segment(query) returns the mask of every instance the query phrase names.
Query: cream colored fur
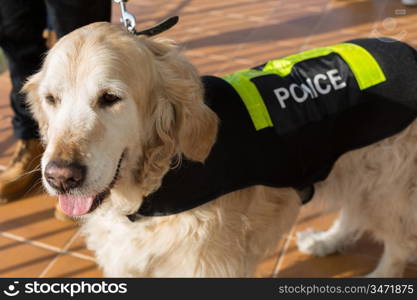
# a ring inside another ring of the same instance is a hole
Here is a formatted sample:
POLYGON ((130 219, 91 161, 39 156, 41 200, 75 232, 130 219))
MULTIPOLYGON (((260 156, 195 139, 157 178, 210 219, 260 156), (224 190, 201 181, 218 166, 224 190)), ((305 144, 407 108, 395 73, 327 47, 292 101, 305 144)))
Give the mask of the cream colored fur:
MULTIPOLYGON (((258 263, 275 248, 279 239, 293 224, 300 206, 297 194, 291 189, 279 189, 257 186, 231 193, 204 205, 180 214, 164 217, 143 218, 133 223, 125 216, 135 211, 141 204, 143 197, 159 187, 163 176, 169 170, 171 161, 182 154, 195 161, 204 161, 215 141, 218 122, 216 115, 203 103, 202 89, 198 74, 194 67, 186 61, 170 41, 134 37, 117 26, 106 23, 96 23, 80 29, 61 39, 49 53, 41 70, 30 79, 24 88, 34 115, 39 123, 46 150, 42 160, 42 168, 52 159, 79 160, 88 167, 86 182, 73 194, 92 195, 101 192, 109 185, 115 173, 120 155, 125 152, 118 179, 109 196, 96 210, 80 219, 88 247, 95 251, 98 262, 107 276, 201 277, 252 276, 258 263), (97 100, 103 92, 110 92, 122 98, 120 102, 110 107, 100 107, 97 100), (55 98, 55 104, 48 103, 47 96, 55 98)), ((417 198, 415 194, 415 177, 417 161, 417 126, 414 122, 409 128, 398 135, 368 147, 344 155, 337 163, 328 179, 318 185, 316 197, 341 202, 342 216, 327 233, 304 232, 299 234, 298 241, 301 250, 316 255, 326 255, 353 241, 364 231, 369 231, 386 244, 386 251, 373 276, 400 276, 407 260, 417 247, 417 198)), ((55 190, 44 181, 47 191, 56 195, 55 190)))
POLYGON ((346 154, 339 159, 327 180, 316 185, 317 191, 315 197, 334 204, 338 204, 341 208, 340 216, 329 230, 325 232, 316 232, 312 229, 297 234, 298 246, 301 251, 318 256, 328 255, 354 243, 364 232, 369 232, 379 241, 383 242, 385 247, 383 255, 375 270, 367 276, 374 277, 401 277, 408 261, 415 257, 417 249, 417 147, 417 123, 415 120, 409 127, 397 135, 367 147, 346 154))

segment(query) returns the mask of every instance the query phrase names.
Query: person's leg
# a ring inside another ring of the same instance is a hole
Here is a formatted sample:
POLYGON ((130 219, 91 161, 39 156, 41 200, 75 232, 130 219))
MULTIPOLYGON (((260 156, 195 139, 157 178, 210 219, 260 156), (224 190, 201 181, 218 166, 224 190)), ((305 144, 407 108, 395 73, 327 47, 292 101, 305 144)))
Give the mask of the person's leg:
POLYGON ((25 96, 19 92, 27 77, 37 71, 40 67, 43 55, 46 49, 42 33, 45 26, 46 10, 43 1, 23 0, 3 0, 0 6, 0 45, 7 56, 12 84, 12 90, 10 96, 12 108, 14 112, 12 123, 15 136, 18 140, 17 147, 8 167, 0 173, 0 203, 4 202, 22 195, 31 189, 35 180, 39 179, 40 172, 36 170, 39 165, 41 155, 43 151, 38 139, 38 128, 25 104, 25 96))
POLYGON ((28 139, 38 138, 37 124, 33 119, 25 104, 25 97, 20 91, 24 82, 28 76, 34 73, 40 68, 42 57, 46 50, 45 42, 42 36, 46 23, 46 10, 43 1, 21 0, 3 0, 0 6, 0 47, 2 47, 8 60, 11 79, 12 82, 11 103, 14 113, 12 124, 13 122, 14 135, 19 139, 27 140, 28 139))
POLYGON ((51 18, 52 26, 59 38, 68 33, 80 27, 94 22, 105 21, 110 21, 111 17, 111 0, 45 0, 46 3, 49 17, 51 18))

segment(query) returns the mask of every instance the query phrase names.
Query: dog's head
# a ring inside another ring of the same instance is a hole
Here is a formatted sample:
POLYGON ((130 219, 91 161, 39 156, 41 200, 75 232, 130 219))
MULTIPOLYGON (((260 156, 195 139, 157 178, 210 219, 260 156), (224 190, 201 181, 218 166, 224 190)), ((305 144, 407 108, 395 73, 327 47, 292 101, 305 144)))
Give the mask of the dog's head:
POLYGON ((215 139, 217 128, 217 117, 203 102, 203 92, 199 76, 195 68, 180 55, 178 49, 169 41, 140 38, 126 32, 118 26, 107 23, 95 23, 79 29, 62 38, 48 54, 40 71, 29 79, 23 90, 27 95, 28 102, 34 116, 38 122, 45 150, 42 160, 43 183, 50 194, 59 195, 60 206, 68 215, 79 216, 92 212, 109 193, 129 193, 128 189, 135 187, 135 197, 119 197, 134 199, 127 211, 140 205, 142 197, 159 187, 162 178, 169 169, 173 160, 183 154, 191 160, 203 161, 207 156, 215 139))

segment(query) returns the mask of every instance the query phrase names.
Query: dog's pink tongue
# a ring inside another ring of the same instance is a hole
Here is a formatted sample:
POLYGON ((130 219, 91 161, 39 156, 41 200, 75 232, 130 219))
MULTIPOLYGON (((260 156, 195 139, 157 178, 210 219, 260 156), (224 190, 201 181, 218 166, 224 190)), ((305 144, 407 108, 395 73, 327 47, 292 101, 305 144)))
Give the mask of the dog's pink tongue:
POLYGON ((83 196, 63 195, 59 195, 59 201, 60 207, 67 215, 72 216, 80 216, 84 215, 89 212, 94 200, 94 196, 83 196))

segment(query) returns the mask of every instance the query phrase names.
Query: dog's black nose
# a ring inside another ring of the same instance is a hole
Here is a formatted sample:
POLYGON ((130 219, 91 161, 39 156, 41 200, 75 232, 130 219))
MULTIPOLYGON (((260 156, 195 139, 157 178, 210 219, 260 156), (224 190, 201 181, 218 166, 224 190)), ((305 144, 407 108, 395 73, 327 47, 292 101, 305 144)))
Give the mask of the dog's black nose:
POLYGON ((66 192, 77 187, 81 186, 85 178, 86 172, 86 166, 73 162, 61 161, 50 161, 46 166, 44 174, 45 178, 50 185, 54 188, 62 192, 66 192))

